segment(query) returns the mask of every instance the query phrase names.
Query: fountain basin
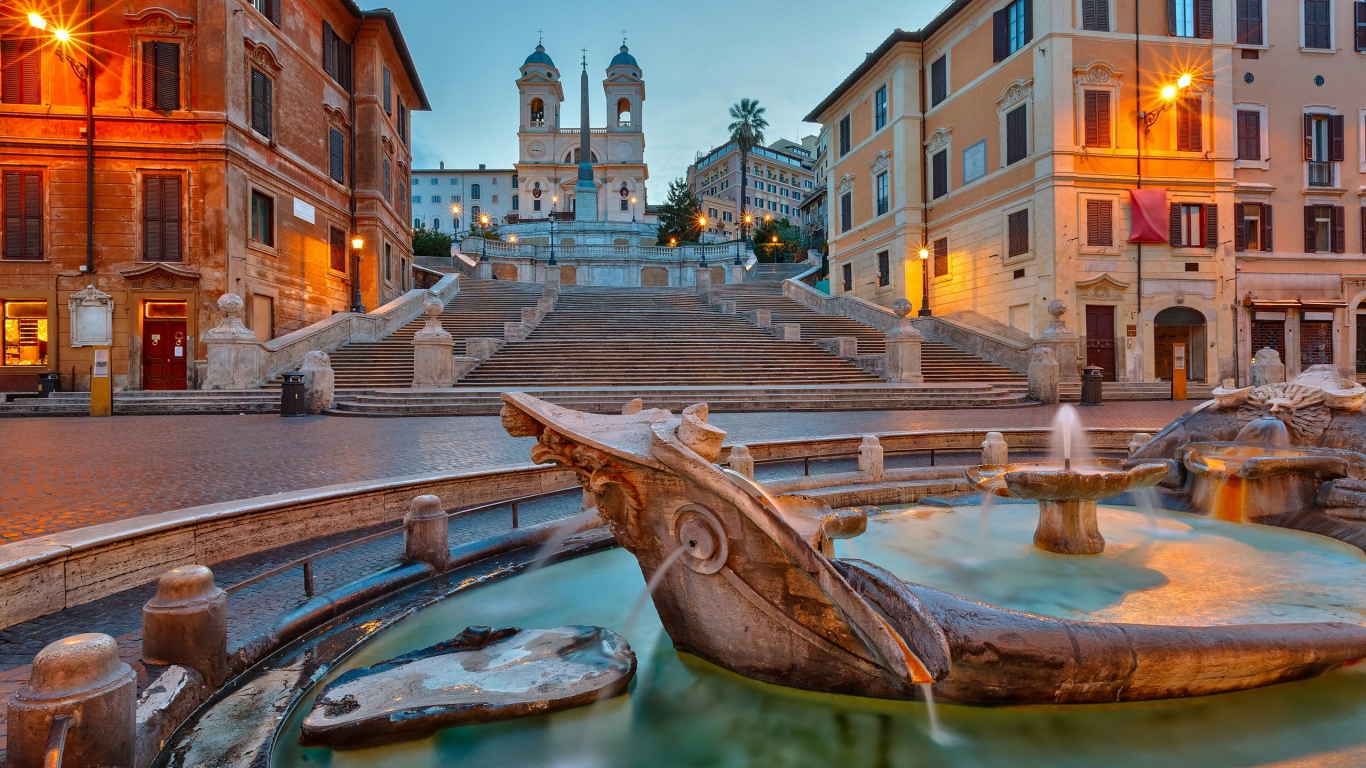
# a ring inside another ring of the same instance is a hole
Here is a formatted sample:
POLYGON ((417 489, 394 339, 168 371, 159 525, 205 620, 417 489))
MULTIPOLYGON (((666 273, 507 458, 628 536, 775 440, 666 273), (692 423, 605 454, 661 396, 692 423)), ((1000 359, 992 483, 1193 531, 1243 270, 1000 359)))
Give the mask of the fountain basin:
POLYGON ((1360 454, 1348 450, 1314 447, 1278 447, 1233 442, 1229 443, 1192 443, 1181 451, 1181 460, 1190 477, 1190 504, 1194 508, 1223 520, 1256 522, 1268 518, 1313 508, 1321 484, 1325 481, 1340 478, 1362 479, 1366 475, 1360 454))
POLYGON ((1123 460, 1099 458, 1073 462, 1068 469, 1057 463, 1021 463, 998 466, 980 466, 966 469, 966 477, 973 486, 984 493, 1038 501, 1039 521, 1034 540, 1035 546, 1044 551, 1072 555, 1094 555, 1104 551, 1105 541, 1099 530, 1096 513, 1096 500, 1118 496, 1129 491, 1155 486, 1168 475, 1168 464, 1162 461, 1143 462, 1129 466, 1123 460))

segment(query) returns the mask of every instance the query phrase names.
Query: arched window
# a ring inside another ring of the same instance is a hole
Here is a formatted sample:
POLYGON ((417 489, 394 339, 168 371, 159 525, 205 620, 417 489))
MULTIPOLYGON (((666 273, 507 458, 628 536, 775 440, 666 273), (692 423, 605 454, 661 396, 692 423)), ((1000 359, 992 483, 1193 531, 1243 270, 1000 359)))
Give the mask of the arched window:
POLYGON ((419 228, 422 226, 422 222, 420 218, 414 218, 413 223, 413 228, 419 228))
MULTIPOLYGON (((581 152, 579 148, 576 148, 571 151, 567 152, 564 159, 564 163, 577 163, 581 162, 581 152)), ((599 163, 600 161, 596 153, 590 152, 591 163, 599 163)))
POLYGON ((440 231, 440 222, 439 218, 434 218, 433 220, 432 229, 440 231))
POLYGON ((545 113, 543 100, 539 98, 533 98, 530 103, 530 125, 539 127, 544 125, 545 113))
POLYGON ((617 115, 617 123, 619 127, 625 127, 630 126, 632 121, 631 108, 631 104, 628 98, 623 97, 618 99, 616 107, 617 115))
POLYGON ((481 199, 481 185, 477 184, 472 184, 470 187, 470 200, 477 200, 481 199))

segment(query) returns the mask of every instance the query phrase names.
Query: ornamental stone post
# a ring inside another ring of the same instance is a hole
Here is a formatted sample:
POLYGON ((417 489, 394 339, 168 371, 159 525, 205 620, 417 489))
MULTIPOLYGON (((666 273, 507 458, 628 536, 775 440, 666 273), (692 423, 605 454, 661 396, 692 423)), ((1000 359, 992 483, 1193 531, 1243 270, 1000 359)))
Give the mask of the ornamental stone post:
POLYGON ((712 286, 711 275, 710 269, 700 267, 695 269, 695 292, 699 295, 704 295, 711 290, 712 286))
POLYGON ((265 351, 253 332, 243 324, 244 303, 242 297, 227 292, 218 299, 218 308, 222 315, 219 325, 205 332, 203 336, 207 351, 207 365, 204 388, 211 390, 238 390, 256 387, 264 380, 265 351))
POLYGON ((1053 318, 1048 328, 1040 333, 1034 345, 1035 349, 1045 347, 1051 349, 1054 360, 1059 364, 1059 381, 1080 381, 1080 374, 1078 370, 1079 350, 1079 337, 1075 332, 1068 328, 1062 318, 1068 308, 1066 301, 1054 300, 1048 304, 1047 311, 1053 318))
POLYGON ((743 284, 745 277, 745 269, 743 265, 732 264, 730 268, 731 284, 743 284))
POLYGON ((728 464, 729 468, 749 479, 754 480, 754 461, 748 447, 744 445, 733 445, 728 457, 728 464))
POLYGON ((900 319, 898 329, 886 334, 885 372, 887 380, 894 383, 923 383, 924 379, 922 371, 922 334, 912 326, 909 317, 913 305, 907 300, 903 298, 895 301, 892 309, 900 319))
POLYGON ((452 387, 456 380, 453 355, 454 339, 441 325, 440 318, 444 308, 440 300, 429 296, 423 302, 422 310, 426 318, 425 326, 415 334, 412 343, 414 350, 414 376, 412 387, 417 388, 431 388, 452 387))
POLYGON ((409 513, 405 516, 404 557, 428 563, 439 572, 445 570, 449 560, 449 543, 448 539, 449 519, 438 496, 432 495, 419 495, 412 500, 409 513))
POLYGON ((859 450, 858 468, 860 472, 868 474, 874 482, 883 480, 884 470, 884 450, 876 436, 872 435, 867 435, 862 438, 859 450))
POLYGON ((987 433, 986 438, 982 444, 981 464, 989 466, 1000 466, 1009 463, 1009 448, 1001 432, 993 431, 987 433))
POLYGON ((1059 403, 1059 362, 1055 359, 1052 347, 1042 346, 1034 349, 1032 359, 1028 367, 1028 395, 1029 399, 1048 405, 1059 403))
POLYGON ((543 291, 553 291, 554 294, 558 295, 561 284, 561 269, 558 265, 545 267, 544 278, 543 291))
POLYGON ((1276 383, 1281 383, 1285 382, 1286 368, 1277 350, 1269 348, 1264 348, 1257 352, 1250 368, 1250 379, 1252 386, 1259 386, 1276 383))
POLYGON ((310 414, 319 414, 333 406, 335 397, 335 373, 330 364, 330 355, 319 350, 306 353, 299 371, 304 374, 303 379, 307 411, 310 414))
POLYGON ((161 665, 176 664, 196 670, 210 687, 216 688, 222 685, 227 675, 227 597, 224 591, 215 585, 213 572, 203 565, 189 565, 175 568, 160 577, 156 595, 143 607, 143 659, 146 664, 161 665))

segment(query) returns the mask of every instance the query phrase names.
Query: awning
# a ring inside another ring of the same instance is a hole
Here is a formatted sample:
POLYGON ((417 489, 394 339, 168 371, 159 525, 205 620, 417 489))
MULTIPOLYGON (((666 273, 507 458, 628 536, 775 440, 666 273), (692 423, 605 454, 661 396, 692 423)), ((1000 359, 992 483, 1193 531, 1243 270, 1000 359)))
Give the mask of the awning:
POLYGON ((1129 242, 1138 243, 1167 243, 1170 223, 1170 214, 1167 205, 1167 191, 1151 189, 1130 189, 1133 222, 1129 242))
POLYGON ((1342 292, 1342 282, 1340 276, 1334 275, 1295 273, 1244 273, 1239 274, 1237 286, 1244 306, 1267 306, 1300 307, 1304 306, 1339 307, 1346 305, 1342 292))

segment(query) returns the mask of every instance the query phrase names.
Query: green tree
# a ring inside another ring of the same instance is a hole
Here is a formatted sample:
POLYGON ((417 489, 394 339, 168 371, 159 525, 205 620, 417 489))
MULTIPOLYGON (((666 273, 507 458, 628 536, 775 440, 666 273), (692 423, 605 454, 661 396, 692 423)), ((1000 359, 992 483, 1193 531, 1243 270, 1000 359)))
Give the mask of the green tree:
POLYGON ((730 139, 741 152, 742 168, 741 188, 738 199, 741 239, 744 239, 746 230, 745 215, 745 197, 749 194, 748 173, 748 155, 756 147, 761 146, 764 140, 763 130, 769 125, 764 115, 766 108, 762 107, 757 100, 745 98, 730 107, 729 114, 733 121, 728 127, 730 139))
POLYGON ((795 257, 801 247, 803 240, 800 228, 785 219, 766 219, 753 231, 752 248, 759 262, 766 263, 796 261, 795 257))
POLYGON ((701 201, 689 186, 684 178, 680 177, 671 182, 665 203, 660 207, 657 240, 660 245, 695 243, 699 241, 703 227, 700 222, 702 207, 701 201))
POLYGON ((470 237, 480 237, 492 241, 500 241, 504 238, 499 231, 498 224, 490 219, 488 224, 484 225, 475 220, 470 230, 470 237))
POLYGON ((413 252, 415 256, 449 257, 451 254, 452 236, 439 230, 429 229, 424 224, 413 230, 413 252))

